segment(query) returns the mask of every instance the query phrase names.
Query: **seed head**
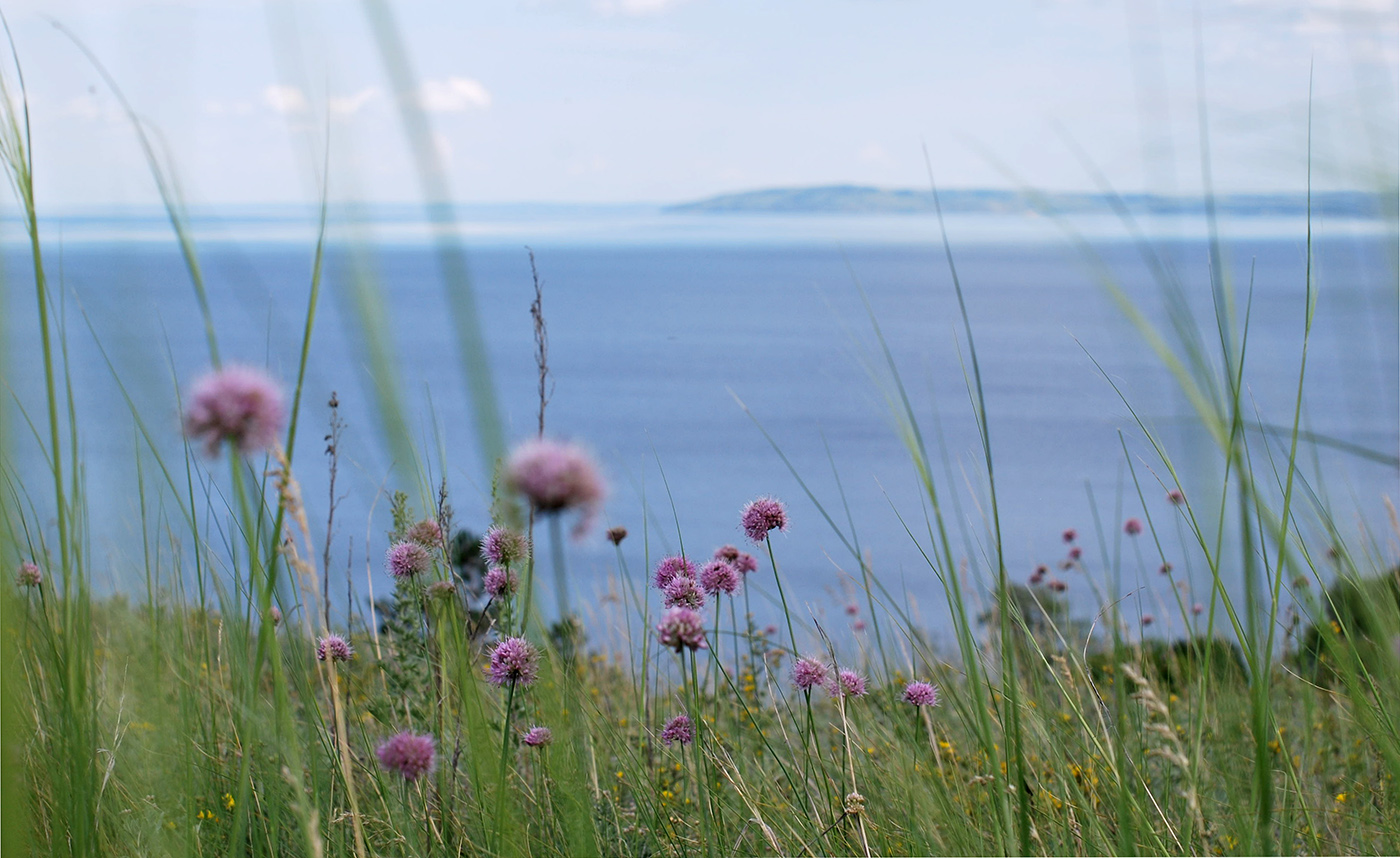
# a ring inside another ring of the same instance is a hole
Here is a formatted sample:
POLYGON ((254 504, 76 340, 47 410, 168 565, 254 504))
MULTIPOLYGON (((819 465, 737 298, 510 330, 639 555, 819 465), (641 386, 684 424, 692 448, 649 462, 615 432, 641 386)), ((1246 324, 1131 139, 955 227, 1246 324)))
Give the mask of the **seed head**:
POLYGON ((384 768, 400 775, 409 781, 413 781, 432 770, 435 760, 434 738, 429 735, 418 735, 405 731, 389 739, 378 747, 377 754, 381 764, 384 768))
POLYGON ((936 685, 920 681, 914 681, 907 685, 902 697, 904 701, 916 707, 934 707, 939 705, 939 691, 936 685))
POLYGON ((43 574, 38 565, 31 561, 25 561, 20 564, 16 577, 17 584, 22 587, 38 587, 42 582, 43 578, 43 574))
POLYGON ((605 534, 608 541, 615 545, 619 545, 626 537, 628 533, 627 529, 622 526, 616 526, 608 529, 605 534))
POLYGON ((685 715, 676 715, 663 728, 660 735, 661 741, 668 747, 674 744, 679 744, 683 746, 691 744, 694 740, 694 727, 690 718, 685 715))
POLYGON ((398 579, 412 578, 428 570, 431 564, 431 556, 423 546, 415 542, 397 542, 389 548, 386 554, 386 570, 394 577, 398 579))
POLYGON ((500 686, 515 685, 529 686, 537 679, 539 668, 539 654, 532 644, 520 637, 509 637, 499 642, 493 650, 488 670, 490 682, 500 686))
POLYGON ((552 743, 553 738, 552 732, 548 727, 536 726, 528 730, 524 735, 522 740, 525 745, 532 747, 541 747, 552 743))
POLYGON ((743 510, 741 520, 743 528, 751 541, 759 544, 765 540, 768 532, 775 529, 785 531, 788 525, 788 519, 783 503, 771 497, 761 497, 748 503, 743 510))
POLYGON ((275 444, 285 421, 285 409, 282 393, 277 384, 261 371, 250 367, 231 365, 204 376, 195 383, 183 422, 185 434, 192 439, 203 443, 205 454, 215 457, 224 441, 228 441, 243 455, 267 449, 275 444))
POLYGON ((354 656, 353 649, 346 639, 339 635, 330 634, 318 639, 316 650, 317 659, 321 661, 342 662, 350 661, 354 656))
POLYGON ((484 590, 492 599, 500 599, 514 594, 518 587, 518 577, 515 572, 505 567, 496 566, 490 569, 484 579, 484 590))
POLYGON ((701 615, 695 610, 685 607, 674 607, 668 610, 657 627, 658 637, 662 645, 672 648, 679 652, 684 648, 695 650, 707 647, 705 631, 701 615))
POLYGON ((733 595, 737 590, 741 581, 740 573, 729 564, 721 560, 712 560, 700 569, 699 583, 706 594, 712 596, 722 592, 728 595, 733 595))
POLYGON ((791 675, 791 681, 796 688, 803 691, 809 691, 813 688, 824 684, 827 680, 829 669, 826 664, 816 659, 808 657, 797 660, 793 665, 791 675))

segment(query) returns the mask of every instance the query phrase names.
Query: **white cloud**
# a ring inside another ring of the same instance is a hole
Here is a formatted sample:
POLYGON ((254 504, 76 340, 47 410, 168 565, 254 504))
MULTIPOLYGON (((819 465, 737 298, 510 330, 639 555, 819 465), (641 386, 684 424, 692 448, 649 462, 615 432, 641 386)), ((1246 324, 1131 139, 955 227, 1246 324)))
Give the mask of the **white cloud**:
POLYGON ((300 89, 294 86, 273 84, 265 88, 263 92, 264 103, 275 112, 285 115, 298 114, 305 112, 308 108, 307 99, 300 89))
POLYGON ((379 88, 371 86, 347 96, 334 96, 329 99, 329 108, 332 114, 347 116, 355 114, 367 104, 377 98, 380 93, 379 88))
POLYGON ((445 80, 427 80, 423 82, 419 96, 422 107, 429 112, 461 112, 471 109, 486 109, 492 104, 492 96, 481 83, 473 79, 456 77, 450 77, 445 80))
POLYGON ((679 5, 686 0, 594 0, 593 5, 594 10, 602 14, 643 15, 656 14, 679 5))

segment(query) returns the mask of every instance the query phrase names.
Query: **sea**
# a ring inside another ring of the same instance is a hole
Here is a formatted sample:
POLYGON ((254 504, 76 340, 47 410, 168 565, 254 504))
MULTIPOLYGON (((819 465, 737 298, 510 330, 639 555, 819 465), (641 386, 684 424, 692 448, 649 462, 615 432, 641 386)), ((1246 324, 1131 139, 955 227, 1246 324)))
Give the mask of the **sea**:
MULTIPOLYGON (((325 439, 333 394, 342 420, 328 573, 339 617, 392 589, 383 569, 392 491, 403 488, 421 511, 425 485, 445 484, 457 524, 479 534, 488 525, 492 483, 482 464, 448 290, 471 289, 508 442, 533 436, 540 402, 530 306, 538 273, 548 340, 547 434, 579 442, 595 453, 610 486, 603 514, 590 533, 565 545, 571 599, 600 638, 616 633, 631 581, 643 598, 648 569, 670 552, 705 558, 723 543, 746 545, 739 521, 745 502, 765 494, 786 503, 791 525, 770 542, 794 614, 840 640, 868 644, 874 623, 904 612, 938 641, 950 641, 943 576, 958 574, 975 614, 981 612, 1000 557, 1017 583, 1044 564, 1081 622, 1102 622, 1103 593, 1117 591, 1134 632, 1149 614, 1151 636, 1183 633, 1181 605, 1209 601, 1211 576, 1185 507, 1165 498, 1179 484, 1209 546, 1223 519, 1222 573, 1235 599, 1241 594, 1236 495, 1224 492, 1223 457, 1153 340, 1182 360, 1195 343, 1202 373, 1222 383, 1220 309, 1229 303, 1229 339, 1245 338, 1242 397, 1255 479, 1274 504, 1281 498, 1301 376, 1302 400, 1292 525, 1326 583, 1336 547, 1372 571, 1396 564, 1399 538, 1391 505, 1400 487, 1400 338, 1394 222, 1237 216, 1210 226, 1191 215, 1146 218, 1133 227, 1102 215, 1061 219, 1025 214, 953 214, 941 228, 929 215, 676 214, 658 206, 523 205, 462 207, 449 227, 408 206, 332 216, 301 409, 295 468, 317 546, 325 540, 331 493, 325 439), (398 462, 385 442, 364 333, 352 302, 356 271, 369 274, 392 359, 388 370, 422 462, 398 462), (913 413, 957 566, 948 570, 934 541, 936 510, 912 458, 906 413, 913 413), (445 283, 434 248, 445 240, 466 254, 468 277, 445 283), (1067 528, 1084 554, 1065 570, 1067 528), (626 526, 620 557, 601 530, 626 526), (870 569, 875 599, 866 597, 857 549, 870 569), (1137 538, 1122 531, 1129 517, 1150 523, 1137 538)), ((228 464, 183 458, 178 394, 211 367, 204 326, 185 260, 161 211, 63 213, 43 220, 45 263, 76 410, 90 567, 96 588, 144 598, 150 556, 166 571, 192 550, 177 511, 194 483, 199 517, 231 579, 228 464)), ((193 213, 190 225, 223 360, 260 366, 290 385, 297 371, 317 241, 314 210, 227 208, 193 213)), ((52 484, 35 440, 46 419, 32 266, 21 225, 12 216, 3 221, 5 378, 16 495, 41 523, 33 538, 54 542, 52 484)), ((762 563, 746 584, 756 624, 781 624, 767 547, 749 546, 762 563)), ((542 605, 554 612, 546 565, 542 605)))

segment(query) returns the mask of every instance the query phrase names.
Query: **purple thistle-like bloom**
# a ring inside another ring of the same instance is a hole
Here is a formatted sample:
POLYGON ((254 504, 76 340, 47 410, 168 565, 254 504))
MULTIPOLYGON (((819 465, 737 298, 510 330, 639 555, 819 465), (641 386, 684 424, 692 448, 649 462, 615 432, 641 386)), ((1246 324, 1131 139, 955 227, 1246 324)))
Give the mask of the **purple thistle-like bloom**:
POLYGON ((346 639, 339 635, 330 634, 319 639, 317 643, 316 652, 317 659, 321 661, 343 662, 350 661, 354 656, 354 650, 346 639))
POLYGON ((713 596, 722 592, 729 595, 734 594, 739 587, 741 580, 740 573, 728 563, 722 560, 712 560, 700 569, 699 582, 706 594, 713 596))
POLYGON ((427 735, 417 735, 405 730, 378 746, 377 755, 384 768, 397 773, 409 781, 413 781, 432 770, 435 760, 435 748, 433 736, 427 735))
POLYGON ((605 495, 604 483, 592 458, 579 446, 546 439, 534 439, 523 443, 513 450, 506 465, 505 478, 508 486, 528 498, 537 510, 547 513, 579 508, 585 515, 575 530, 576 536, 586 530, 605 495))
POLYGON ((206 454, 211 457, 216 456, 223 442, 228 441, 243 455, 266 449, 274 445, 285 421, 285 409, 283 395, 277 384, 259 369, 231 365, 204 376, 195 383, 183 422, 184 432, 188 437, 203 442, 206 454))
POLYGON ((1193 615, 1200 615, 1204 610, 1204 605, 1198 602, 1197 602, 1192 605, 1192 611, 1193 615))
POLYGON ((828 675, 829 669, 826 664, 816 659, 808 657, 800 659, 793 664, 791 678, 794 686, 800 690, 808 691, 825 683, 828 675))
POLYGON ((1143 528, 1141 520, 1134 518, 1130 518, 1125 521, 1123 528, 1126 535, 1135 536, 1140 534, 1143 528))
POLYGON ((499 642, 493 651, 488 669, 490 682, 502 686, 518 684, 528 686, 537 679, 539 668, 539 658, 537 650, 526 639, 519 637, 510 637, 499 642))
POLYGON ((551 744, 553 739, 552 732, 548 727, 536 726, 528 730, 524 735, 522 740, 525 745, 532 747, 539 747, 551 744))
POLYGON ((757 561, 753 556, 732 545, 725 545, 714 552, 714 559, 723 560, 743 575, 757 570, 757 561))
POLYGON ((1159 573, 1163 575, 1170 575, 1173 570, 1172 564, 1168 562, 1164 562, 1159 568, 1159 573))
POLYGON ((657 588, 663 590, 677 577, 684 577, 695 578, 697 573, 696 566, 681 555, 664 557, 658 564, 654 573, 653 582, 657 588))
POLYGON ((742 513, 742 525, 750 540, 758 544, 765 540, 768 532, 775 529, 785 531, 788 525, 787 514, 782 503, 772 497, 760 497, 747 504, 742 513))
POLYGON ((1155 619, 1152 614, 1148 613, 1149 614, 1143 614, 1140 621, 1142 626, 1146 627, 1152 625, 1155 619))
POLYGON ((399 579, 412 578, 428 570, 431 564, 431 557, 426 549, 418 543, 405 541, 396 543, 389 548, 386 554, 386 569, 394 577, 399 579))
POLYGON ((442 547, 442 531, 437 521, 430 519, 426 519, 410 527, 405 534, 406 540, 430 549, 442 547))
POLYGON ((684 607, 672 607, 664 616, 656 628, 660 642, 665 646, 672 648, 678 652, 683 648, 698 649, 707 647, 705 631, 701 615, 695 610, 684 607))
POLYGON ((834 678, 827 683, 827 691, 831 697, 862 697, 867 694, 866 680, 853 670, 841 669, 834 678))
POLYGON ((489 528, 482 541, 482 553, 494 564, 504 566, 513 566, 527 559, 529 555, 529 546, 524 535, 504 526, 496 525, 489 528))
POLYGON ((694 727, 690 718, 686 715, 677 715, 667 722, 660 734, 661 741, 668 747, 674 744, 679 744, 683 746, 691 744, 694 740, 694 727))
POLYGON ((1077 533, 1075 529, 1069 528, 1062 533, 1062 538, 1065 543, 1073 543, 1077 537, 1077 533))
POLYGON ((43 575, 41 570, 38 565, 31 561, 25 561, 20 564, 16 577, 17 584, 22 587, 36 587, 40 585, 43 579, 43 575))
POLYGON ((518 585, 518 577, 515 572, 507 568, 498 566, 490 569, 484 579, 484 590, 490 597, 497 599, 512 595, 516 592, 518 585))
POLYGON ((1171 489, 1166 496, 1168 502, 1174 505, 1181 505, 1186 501, 1183 492, 1179 489, 1171 489))
POLYGON ((902 696, 903 701, 917 707, 927 706, 932 707, 939 705, 939 691, 936 685, 920 681, 915 681, 908 684, 902 696))
POLYGON ((700 608, 704 602, 704 595, 694 578, 678 575, 665 586, 663 600, 664 606, 668 608, 681 607, 696 609, 700 608))

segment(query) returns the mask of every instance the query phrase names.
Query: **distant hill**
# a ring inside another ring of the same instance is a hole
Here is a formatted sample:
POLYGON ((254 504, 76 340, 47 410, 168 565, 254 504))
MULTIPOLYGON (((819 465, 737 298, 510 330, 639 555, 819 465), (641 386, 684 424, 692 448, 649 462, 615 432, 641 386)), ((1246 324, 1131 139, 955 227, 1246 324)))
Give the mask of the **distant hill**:
MULTIPOLYGON (((934 212, 933 198, 929 190, 893 189, 848 185, 766 189, 717 196, 664 208, 670 213, 897 214, 924 214, 934 212)), ((1033 198, 1016 191, 999 190, 955 189, 938 192, 943 211, 951 213, 1030 213, 1046 207, 1059 213, 1110 213, 1114 210, 1110 196, 1093 193, 1046 193, 1033 198)), ((1271 216, 1304 215, 1309 203, 1304 194, 1229 194, 1216 197, 1218 213, 1235 216, 1271 216)), ((1312 213, 1334 217, 1376 218, 1381 212, 1377 195, 1354 191, 1327 191, 1312 195, 1312 213)), ((1206 208, 1202 197, 1176 197, 1139 193, 1121 195, 1121 202, 1134 214, 1203 214, 1206 208)))

